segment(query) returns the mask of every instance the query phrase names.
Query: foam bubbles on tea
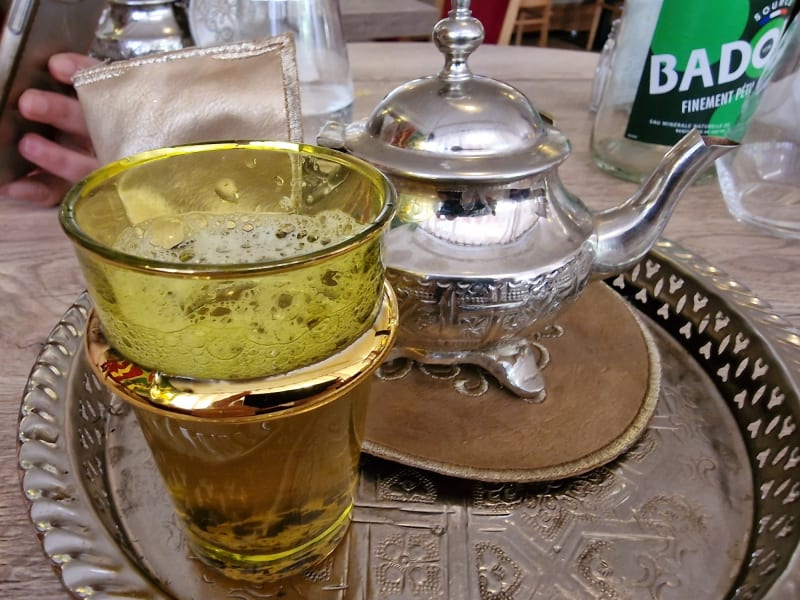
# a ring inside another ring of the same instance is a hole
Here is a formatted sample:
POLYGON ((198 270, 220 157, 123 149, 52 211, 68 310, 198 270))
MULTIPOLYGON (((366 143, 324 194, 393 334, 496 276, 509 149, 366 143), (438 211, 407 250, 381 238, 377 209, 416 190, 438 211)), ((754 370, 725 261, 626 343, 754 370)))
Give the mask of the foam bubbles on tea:
POLYGON ((201 213, 187 213, 179 217, 171 215, 157 217, 128 228, 121 233, 114 246, 117 250, 147 259, 188 264, 233 264, 266 262, 313 253, 351 236, 365 227, 344 212, 332 210, 313 215, 243 213, 225 214, 201 213))
POLYGON ((289 268, 264 276, 258 273, 225 276, 225 265, 262 264, 314 253, 352 238, 367 227, 343 211, 332 210, 310 215, 241 212, 231 213, 193 212, 180 215, 161 215, 127 228, 118 237, 114 249, 149 260, 186 265, 214 265, 215 275, 204 278, 162 276, 155 287, 149 273, 110 271, 95 284, 103 289, 97 295, 108 300, 100 320, 111 324, 118 335, 109 341, 123 356, 134 357, 143 366, 173 374, 216 379, 241 379, 281 373, 332 355, 365 330, 375 317, 384 279, 378 237, 347 252, 338 253, 298 268, 289 268))

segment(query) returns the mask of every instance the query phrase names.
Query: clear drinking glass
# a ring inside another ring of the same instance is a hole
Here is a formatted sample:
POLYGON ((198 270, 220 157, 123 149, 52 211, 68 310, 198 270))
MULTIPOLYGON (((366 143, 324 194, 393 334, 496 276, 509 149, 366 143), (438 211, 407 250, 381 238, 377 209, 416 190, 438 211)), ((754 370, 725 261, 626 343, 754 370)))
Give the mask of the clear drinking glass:
POLYGON ((781 42, 771 68, 767 70, 759 81, 757 89, 744 109, 740 129, 735 129, 731 137, 741 138, 741 146, 735 151, 721 158, 716 165, 719 183, 729 211, 739 220, 759 227, 769 232, 787 237, 800 238, 800 120, 800 22, 796 18, 790 25, 781 42))
POLYGON ((323 125, 329 121, 349 122, 352 118, 354 91, 338 0, 234 0, 234 10, 222 15, 211 0, 192 0, 189 7, 189 19, 191 31, 196 43, 203 46, 268 37, 287 32, 293 32, 296 46, 304 139, 308 143, 314 143, 323 125))
POLYGON ((189 31, 184 3, 179 0, 109 0, 101 15, 90 52, 91 55, 102 60, 122 60, 160 52, 172 51, 193 45, 189 31))

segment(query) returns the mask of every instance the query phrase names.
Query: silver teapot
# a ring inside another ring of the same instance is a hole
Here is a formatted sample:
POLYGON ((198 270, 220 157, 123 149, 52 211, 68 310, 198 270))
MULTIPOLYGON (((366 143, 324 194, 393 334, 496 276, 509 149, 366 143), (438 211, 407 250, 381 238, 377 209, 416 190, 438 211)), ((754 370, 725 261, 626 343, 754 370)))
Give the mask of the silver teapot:
POLYGON ((388 94, 368 118, 347 125, 328 123, 318 137, 318 144, 347 151, 375 165, 386 174, 398 190, 397 215, 386 237, 387 274, 400 302, 400 331, 393 355, 429 364, 474 364, 484 368, 509 390, 525 399, 542 400, 547 393, 534 340, 545 322, 580 294, 589 281, 622 272, 642 259, 659 237, 684 189, 717 158, 737 145, 729 140, 705 138, 693 130, 673 147, 640 190, 618 207, 593 213, 563 187, 556 168, 572 151, 568 139, 536 110, 521 92, 505 83, 472 74, 466 60, 483 40, 483 25, 469 11, 469 1, 457 1, 449 15, 435 26, 433 40, 446 59, 440 74, 409 81, 388 94))

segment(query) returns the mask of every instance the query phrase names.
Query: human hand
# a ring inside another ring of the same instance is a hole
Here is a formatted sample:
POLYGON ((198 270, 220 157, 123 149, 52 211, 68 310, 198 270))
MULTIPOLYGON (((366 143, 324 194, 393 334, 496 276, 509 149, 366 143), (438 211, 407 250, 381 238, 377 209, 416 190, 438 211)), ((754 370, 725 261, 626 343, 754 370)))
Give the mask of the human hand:
MULTIPOLYGON (((92 153, 91 143, 81 106, 76 98, 58 93, 29 88, 23 92, 18 101, 19 112, 26 119, 53 126, 59 131, 54 140, 32 133, 24 134, 18 145, 20 154, 37 167, 27 175, 0 187, 0 195, 29 201, 42 206, 53 206, 59 203, 70 186, 98 167, 99 163, 92 153)), ((70 84, 74 72, 98 63, 96 59, 83 55, 71 53, 54 54, 48 61, 49 71, 58 82, 70 84)))

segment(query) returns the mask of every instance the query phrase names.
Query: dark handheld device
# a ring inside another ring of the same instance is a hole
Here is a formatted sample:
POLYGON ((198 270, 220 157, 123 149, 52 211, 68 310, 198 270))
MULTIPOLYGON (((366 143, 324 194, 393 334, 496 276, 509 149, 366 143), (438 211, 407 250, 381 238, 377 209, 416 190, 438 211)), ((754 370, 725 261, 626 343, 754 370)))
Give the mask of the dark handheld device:
POLYGON ((24 90, 31 87, 68 93, 68 89, 54 80, 48 73, 47 62, 51 55, 61 52, 72 52, 87 53, 92 42, 101 12, 105 4, 105 0, 0 0, 0 17, 3 27, 0 33, 0 184, 13 180, 30 171, 32 166, 20 156, 17 150, 17 144, 26 131, 36 131, 50 137, 50 132, 47 127, 27 121, 20 116, 17 107, 17 100, 24 90))

